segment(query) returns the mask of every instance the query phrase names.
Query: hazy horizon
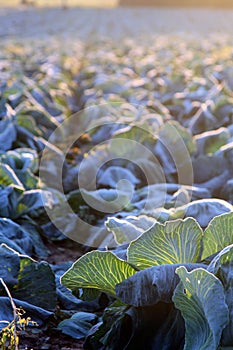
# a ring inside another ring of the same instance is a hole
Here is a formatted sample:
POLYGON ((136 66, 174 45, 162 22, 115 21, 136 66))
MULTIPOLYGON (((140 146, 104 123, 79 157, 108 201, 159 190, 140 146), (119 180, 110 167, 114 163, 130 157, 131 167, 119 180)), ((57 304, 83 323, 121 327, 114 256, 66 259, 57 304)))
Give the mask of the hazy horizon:
MULTIPOLYGON (((58 6, 62 6, 65 4, 70 7, 74 6, 99 7, 115 7, 119 5, 131 6, 148 5, 163 7, 171 6, 172 7, 212 7, 228 7, 233 6, 233 0, 171 0, 49 0, 28 0, 28 2, 33 2, 37 6, 49 7, 58 6)), ((21 4, 21 0, 0 0, 0 6, 18 6, 21 4)))

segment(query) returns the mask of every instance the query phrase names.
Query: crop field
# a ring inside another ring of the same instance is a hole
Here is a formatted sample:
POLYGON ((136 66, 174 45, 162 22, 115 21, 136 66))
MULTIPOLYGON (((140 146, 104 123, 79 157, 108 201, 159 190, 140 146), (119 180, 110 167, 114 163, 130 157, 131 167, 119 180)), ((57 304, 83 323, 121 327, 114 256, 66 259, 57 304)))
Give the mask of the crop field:
POLYGON ((0 350, 82 350, 233 350, 233 281, 232 277, 233 255, 233 10, 165 8, 95 8, 75 7, 71 0, 67 9, 62 9, 60 2, 46 8, 41 0, 37 7, 17 6, 13 1, 0 3, 0 185, 0 350))

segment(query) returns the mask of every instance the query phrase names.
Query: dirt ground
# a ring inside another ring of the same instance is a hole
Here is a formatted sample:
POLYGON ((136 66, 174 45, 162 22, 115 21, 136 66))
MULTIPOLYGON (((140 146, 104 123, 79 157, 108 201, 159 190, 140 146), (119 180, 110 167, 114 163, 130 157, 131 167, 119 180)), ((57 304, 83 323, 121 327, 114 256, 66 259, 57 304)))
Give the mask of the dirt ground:
POLYGON ((211 35, 232 35, 233 31, 233 10, 209 9, 152 8, 88 8, 74 7, 63 10, 60 8, 39 8, 27 7, 9 8, 0 6, 0 40, 16 39, 21 40, 30 39, 34 40, 39 39, 45 40, 49 37, 53 37, 61 39, 82 40, 96 39, 100 37, 118 40, 127 37, 150 39, 151 35, 164 34, 179 34, 183 35, 196 34, 208 36, 211 35))
POLYGON ((71 338, 67 336, 57 332, 50 331, 49 333, 47 332, 42 333, 44 334, 37 335, 29 334, 20 337, 20 345, 19 350, 82 350, 83 348, 83 342, 71 338))

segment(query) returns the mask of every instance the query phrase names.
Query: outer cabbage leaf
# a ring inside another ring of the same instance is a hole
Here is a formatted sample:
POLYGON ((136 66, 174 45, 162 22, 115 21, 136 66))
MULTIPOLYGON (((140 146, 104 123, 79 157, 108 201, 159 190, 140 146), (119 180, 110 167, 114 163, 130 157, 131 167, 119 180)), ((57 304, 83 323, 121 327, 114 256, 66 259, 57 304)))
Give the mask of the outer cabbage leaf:
MULTIPOLYGON (((12 296, 16 298, 45 309, 50 310, 54 310, 56 306, 56 290, 55 277, 50 266, 47 262, 37 262, 25 255, 21 255, 7 246, 3 245, 0 250, 2 264, 9 270, 7 274, 4 267, 3 274, 10 289, 12 296)), ((5 294, 5 293, 1 288, 1 292, 5 294)))
POLYGON ((11 185, 4 188, 0 191, 0 216, 9 218, 13 219, 17 219, 22 216, 27 214, 35 217, 39 215, 43 212, 45 207, 50 208, 55 204, 56 200, 51 192, 43 190, 31 190, 25 191, 20 187, 13 185, 11 185))
POLYGON ((73 317, 66 319, 59 323, 58 327, 62 332, 63 333, 68 335, 75 339, 80 339, 85 338, 88 333, 92 327, 94 323, 96 323, 98 319, 98 318, 95 314, 91 313, 83 312, 78 312, 71 316, 73 317))
MULTIPOLYGON (((147 306, 154 305, 161 301, 164 302, 172 302, 172 296, 174 291, 176 287, 179 282, 179 278, 177 274, 175 274, 176 269, 182 265, 178 264, 166 264, 145 269, 136 273, 116 286, 116 291, 117 295, 124 303, 138 307, 142 307, 147 306)), ((184 264, 188 271, 190 271, 202 265, 198 264, 184 264)))
MULTIPOLYGON (((30 317, 32 321, 36 322, 39 326, 43 326, 44 324, 52 314, 52 312, 51 312, 39 307, 18 299, 13 299, 14 302, 17 308, 22 308, 25 312, 24 316, 25 318, 30 317)), ((10 323, 13 319, 13 315, 12 308, 10 301, 8 297, 2 297, 1 295, 0 300, 0 320, 5 320, 10 323)), ((3 325, 6 326, 6 324, 3 325)))
POLYGON ((16 211, 16 207, 21 196, 22 196, 23 190, 22 188, 14 185, 11 185, 1 189, 0 194, 0 215, 1 217, 10 218, 14 219, 17 216, 16 211))
MULTIPOLYGON (((85 301, 82 300, 73 295, 70 290, 69 290, 63 285, 61 285, 60 278, 71 266, 73 264, 70 262, 66 262, 61 264, 51 266, 55 274, 56 279, 57 291, 57 297, 60 305, 62 309, 70 310, 85 311, 91 312, 95 311, 99 309, 99 304, 97 300, 91 302, 85 301)), ((96 291, 99 293, 101 292, 96 291)), ((87 288, 86 291, 88 290, 87 288)), ((92 290, 95 291, 97 290, 92 290)))
POLYGON ((229 310, 229 322, 227 326, 223 331, 222 340, 222 345, 226 346, 227 345, 229 346, 233 344, 233 277, 232 273, 233 269, 233 245, 230 245, 222 250, 218 255, 217 254, 208 267, 208 271, 213 273, 220 279, 223 284, 225 292, 226 302, 228 306, 229 310))
MULTIPOLYGON (((1 244, 0 247, 0 257, 1 273, 1 277, 7 285, 9 288, 14 286, 18 281, 18 279, 17 279, 20 267, 20 262, 19 258, 17 254, 12 254, 12 251, 8 251, 10 250, 3 244, 1 244)), ((2 285, 0 285, 0 289, 2 292, 2 285)))
POLYGON ((36 188, 38 183, 38 179, 32 174, 38 170, 38 157, 36 151, 26 148, 21 148, 9 151, 0 155, 0 159, 2 163, 11 167, 11 168, 19 179, 18 181, 22 183, 26 189, 31 189, 36 188))
POLYGON ((115 241, 119 244, 122 244, 130 242, 135 239, 139 237, 142 233, 151 228, 156 221, 154 218, 147 216, 144 215, 136 217, 132 216, 127 217, 124 219, 120 219, 113 217, 108 218, 108 219, 105 223, 107 229, 113 232, 115 241))
POLYGON ((167 264, 194 263, 199 260, 201 252, 201 242, 203 233, 198 223, 193 218, 188 218, 184 220, 178 220, 167 222, 164 224, 157 223, 150 229, 143 234, 136 240, 131 243, 128 249, 128 259, 129 263, 136 266, 137 268, 142 269, 156 265, 167 264))
POLYGON ((233 244, 233 212, 223 214, 213 218, 204 232, 203 243, 203 247, 202 260, 218 252, 228 245, 233 244))
POLYGON ((228 129, 223 127, 219 128, 220 129, 210 131, 197 135, 194 137, 197 143, 198 150, 200 153, 209 154, 215 153, 220 147, 228 143, 228 141, 230 137, 230 133, 228 129))
POLYGON ((43 308, 52 311, 56 308, 56 287, 54 274, 51 269, 51 268, 47 262, 37 262, 28 257, 20 257, 20 269, 18 277, 18 284, 14 287, 14 291, 12 291, 13 296, 18 299, 26 301, 32 304, 43 308))
POLYGON ((24 187, 22 183, 17 176, 13 169, 7 164, 0 163, 0 184, 3 186, 7 186, 13 184, 19 187, 20 188, 24 189, 24 187))
POLYGON ((61 281, 63 285, 70 289, 75 293, 81 288, 85 288, 96 289, 107 293, 113 296, 116 296, 115 291, 115 287, 116 285, 132 275, 137 271, 126 262, 118 258, 111 252, 92 251, 92 252, 86 254, 76 261, 68 271, 61 277, 61 281))
POLYGON ((31 216, 36 217, 40 215, 45 209, 44 209, 46 205, 49 209, 50 208, 54 205, 54 197, 52 193, 48 191, 37 189, 39 190, 31 190, 25 191, 19 200, 18 203, 16 210, 17 216, 21 216, 27 214, 31 216))
POLYGON ((129 205, 130 201, 131 194, 133 190, 133 187, 131 190, 128 188, 122 187, 126 184, 122 182, 121 184, 122 186, 119 190, 113 189, 101 189, 94 191, 88 191, 84 189, 81 189, 80 191, 82 195, 84 200, 86 201, 88 205, 94 208, 100 212, 107 213, 114 213, 123 209, 129 205))
POLYGON ((205 199, 197 200, 176 209, 174 213, 171 215, 171 219, 181 218, 188 217, 192 217, 196 219, 202 228, 207 227, 209 223, 215 216, 223 214, 229 212, 233 210, 233 206, 229 203, 223 200, 210 198, 211 199, 205 199))
POLYGON ((5 218, 0 218, 0 243, 5 243, 6 245, 22 254, 31 254, 32 252, 32 240, 29 233, 22 227, 16 223, 9 219, 5 218))
POLYGON ((186 330, 185 337, 185 343, 184 350, 208 350, 217 349, 220 342, 223 329, 226 327, 229 319, 229 315, 228 308, 225 301, 224 290, 220 280, 207 271, 201 268, 188 272, 185 267, 179 267, 176 271, 181 280, 176 289, 173 298, 176 308, 180 310, 185 321, 185 326, 186 330))
POLYGON ((130 170, 117 166, 111 166, 105 170, 98 180, 98 184, 111 187, 112 188, 116 188, 119 181, 123 179, 128 181, 135 186, 136 184, 140 183, 136 176, 134 176, 132 172, 130 170))
POLYGON ((0 122, 0 149, 4 151, 9 150, 12 146, 13 143, 16 139, 16 133, 15 126, 13 120, 9 120, 12 118, 8 117, 10 118, 2 120, 0 122))

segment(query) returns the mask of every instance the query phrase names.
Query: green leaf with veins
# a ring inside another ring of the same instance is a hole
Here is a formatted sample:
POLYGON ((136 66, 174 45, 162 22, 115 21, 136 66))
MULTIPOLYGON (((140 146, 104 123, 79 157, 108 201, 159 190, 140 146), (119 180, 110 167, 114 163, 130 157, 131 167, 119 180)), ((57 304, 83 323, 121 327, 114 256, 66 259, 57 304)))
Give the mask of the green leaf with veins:
POLYGON ((77 293, 80 288, 85 288, 95 289, 106 293, 115 297, 116 296, 115 289, 116 284, 121 282, 134 274, 137 271, 126 262, 116 257, 113 253, 109 252, 97 251, 93 251, 86 254, 76 261, 72 266, 61 278, 61 283, 73 292, 77 293))
POLYGON ((164 224, 157 223, 150 229, 143 234, 137 239, 131 243, 128 249, 128 262, 140 269, 163 264, 196 263, 199 260, 201 252, 201 242, 203 234, 202 230, 198 223, 193 218, 188 218, 184 220, 176 220, 167 222, 164 224))
POLYGON ((229 312, 225 301, 224 290, 223 286, 219 279, 209 272, 202 268, 198 268, 190 272, 188 272, 184 266, 177 268, 176 273, 180 276, 181 281, 174 292, 173 299, 176 308, 180 310, 185 321, 185 326, 186 330, 185 337, 185 343, 184 350, 208 350, 217 349, 220 342, 223 329, 225 328, 228 322, 229 312))
POLYGON ((228 346, 233 344, 233 244, 227 247, 226 247, 218 254, 217 254, 208 267, 208 271, 215 274, 221 281, 224 287, 225 296, 229 311, 229 322, 227 326, 223 331, 222 338, 222 345, 228 346))
POLYGON ((202 258, 203 260, 208 257, 218 252, 227 246, 233 243, 233 211, 228 213, 224 214, 214 217, 210 222, 208 226, 204 232, 203 241, 203 249, 202 258))

